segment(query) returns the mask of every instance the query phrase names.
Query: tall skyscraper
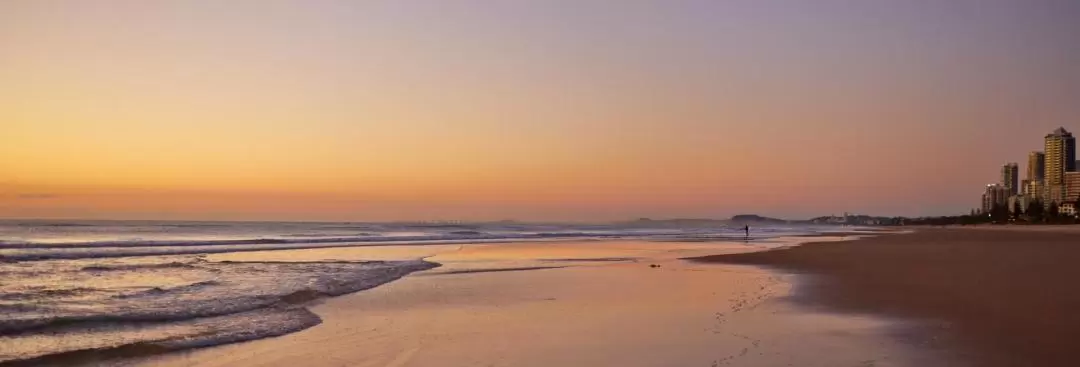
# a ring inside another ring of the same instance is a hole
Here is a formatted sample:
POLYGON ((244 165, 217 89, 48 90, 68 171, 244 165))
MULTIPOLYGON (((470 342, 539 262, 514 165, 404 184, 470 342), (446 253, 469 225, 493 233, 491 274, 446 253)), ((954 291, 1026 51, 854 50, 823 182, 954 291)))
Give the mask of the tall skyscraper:
POLYGON ((1005 188, 999 184, 991 184, 986 186, 986 190, 982 196, 982 202, 981 206, 983 213, 991 213, 995 206, 1006 206, 1008 203, 1008 196, 1005 188))
POLYGON ((1065 172, 1075 171, 1076 157, 1075 137, 1063 128, 1059 128, 1045 137, 1045 174, 1047 185, 1059 185, 1063 184, 1065 172))
POLYGON ((1001 180, 1001 184, 1008 196, 1017 195, 1019 190, 1019 171, 1017 163, 1009 163, 1002 166, 1001 180))
POLYGON ((1059 128, 1045 137, 1045 183, 1048 194, 1046 200, 1050 202, 1062 203, 1065 199, 1065 172, 1076 171, 1076 145, 1074 136, 1063 128, 1059 128))
POLYGON ((1043 181, 1045 178, 1045 154, 1040 151, 1029 152, 1027 170, 1027 175, 1026 179, 1029 181, 1043 181))

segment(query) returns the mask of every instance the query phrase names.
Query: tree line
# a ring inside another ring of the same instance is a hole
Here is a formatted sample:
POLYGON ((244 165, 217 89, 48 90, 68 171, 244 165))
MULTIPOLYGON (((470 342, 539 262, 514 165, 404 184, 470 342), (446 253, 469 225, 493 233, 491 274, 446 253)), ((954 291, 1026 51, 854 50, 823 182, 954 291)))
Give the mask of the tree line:
MULTIPOLYGON (((886 225, 932 225, 937 226, 952 225, 1003 224, 1080 224, 1075 216, 1060 213, 1060 205, 1056 203, 1045 204, 1038 200, 1032 200, 1026 208, 1019 207, 1018 203, 1014 202, 1012 208, 1006 205, 995 204, 988 213, 974 213, 967 215, 914 218, 894 218, 886 225)), ((1074 205, 1080 209, 1080 199, 1074 205)))

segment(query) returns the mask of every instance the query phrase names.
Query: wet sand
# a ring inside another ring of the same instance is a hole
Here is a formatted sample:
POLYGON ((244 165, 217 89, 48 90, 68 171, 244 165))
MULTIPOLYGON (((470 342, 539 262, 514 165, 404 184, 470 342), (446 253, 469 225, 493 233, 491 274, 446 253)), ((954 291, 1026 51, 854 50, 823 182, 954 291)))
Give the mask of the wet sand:
MULTIPOLYGON (((690 262, 679 258, 760 250, 759 246, 742 243, 681 243, 626 241, 553 244, 491 244, 443 248, 427 259, 444 265, 368 291, 327 300, 311 308, 325 323, 304 331, 275 338, 159 356, 134 362, 141 365, 168 366, 268 366, 291 365, 324 366, 886 366, 924 366, 906 346, 888 337, 896 323, 881 318, 807 311, 785 302, 791 291, 790 277, 755 267, 690 262)), ((349 252, 269 252, 259 256, 275 259, 369 257, 362 250, 349 252)))
POLYGON ((810 244, 785 250, 697 258, 701 262, 763 266, 803 275, 797 300, 801 304, 859 314, 882 315, 920 321, 920 327, 903 336, 925 350, 948 353, 973 366, 1074 366, 1079 364, 1076 349, 1080 339, 1080 234, 1075 227, 1054 229, 1050 227, 987 227, 975 229, 920 229, 915 233, 882 236, 854 241, 810 244))

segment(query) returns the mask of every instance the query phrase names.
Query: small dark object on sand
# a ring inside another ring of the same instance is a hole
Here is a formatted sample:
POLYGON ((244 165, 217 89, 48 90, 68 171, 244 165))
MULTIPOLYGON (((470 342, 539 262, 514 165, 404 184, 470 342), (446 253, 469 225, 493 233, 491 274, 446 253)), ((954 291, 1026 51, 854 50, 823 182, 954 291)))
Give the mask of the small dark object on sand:
POLYGON ((657 264, 652 264, 651 263, 650 268, 660 268, 661 266, 657 264))

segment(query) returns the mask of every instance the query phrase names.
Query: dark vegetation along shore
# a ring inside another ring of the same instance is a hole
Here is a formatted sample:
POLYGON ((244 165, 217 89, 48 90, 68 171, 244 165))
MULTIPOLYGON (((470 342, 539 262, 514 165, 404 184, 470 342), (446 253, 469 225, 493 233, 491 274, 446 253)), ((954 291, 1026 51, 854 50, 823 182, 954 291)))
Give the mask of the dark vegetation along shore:
POLYGON ((913 333, 900 333, 917 347, 947 353, 972 366, 1080 366, 1077 350, 1080 342, 1080 232, 1036 231, 1009 229, 921 229, 914 233, 886 235, 847 242, 814 243, 784 250, 697 258, 693 261, 758 265, 803 275, 806 280, 797 287, 795 300, 804 304, 838 311, 894 317, 916 321, 913 333))

